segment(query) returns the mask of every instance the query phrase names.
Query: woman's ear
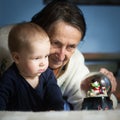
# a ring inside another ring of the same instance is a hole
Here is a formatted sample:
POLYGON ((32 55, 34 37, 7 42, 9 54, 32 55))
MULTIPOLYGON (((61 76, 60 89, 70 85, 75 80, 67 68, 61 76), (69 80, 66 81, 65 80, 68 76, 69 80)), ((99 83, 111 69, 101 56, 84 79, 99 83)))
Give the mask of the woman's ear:
POLYGON ((13 52, 12 55, 12 57, 15 63, 18 64, 19 62, 19 53, 17 52, 13 52))

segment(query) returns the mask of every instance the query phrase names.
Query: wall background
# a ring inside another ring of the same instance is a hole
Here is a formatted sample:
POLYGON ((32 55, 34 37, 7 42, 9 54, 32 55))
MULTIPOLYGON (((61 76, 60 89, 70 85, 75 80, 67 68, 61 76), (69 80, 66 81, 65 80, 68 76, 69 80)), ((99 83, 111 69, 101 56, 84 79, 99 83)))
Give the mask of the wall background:
MULTIPOLYGON (((92 6, 88 5, 79 5, 83 12, 86 20, 87 26, 87 32, 83 42, 78 46, 79 50, 83 52, 95 52, 93 53, 100 52, 105 53, 118 52, 120 53, 120 10, 120 6, 100 6, 96 5, 92 6)), ((0 27, 7 25, 16 23, 24 21, 29 21, 33 15, 39 11, 45 6, 41 0, 0 0, 0 27)))

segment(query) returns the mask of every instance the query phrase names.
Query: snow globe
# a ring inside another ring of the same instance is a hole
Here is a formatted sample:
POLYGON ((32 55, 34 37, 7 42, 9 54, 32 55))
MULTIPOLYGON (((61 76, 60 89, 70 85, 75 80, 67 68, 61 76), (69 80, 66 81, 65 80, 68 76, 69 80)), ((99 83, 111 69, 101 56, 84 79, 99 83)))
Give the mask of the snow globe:
POLYGON ((99 72, 92 72, 90 73, 86 76, 85 77, 82 82, 80 87, 83 92, 84 96, 84 99, 82 103, 82 108, 80 109, 85 110, 106 110, 113 109, 113 105, 112 101, 109 96, 110 96, 111 92, 111 83, 108 77, 103 74, 99 72))

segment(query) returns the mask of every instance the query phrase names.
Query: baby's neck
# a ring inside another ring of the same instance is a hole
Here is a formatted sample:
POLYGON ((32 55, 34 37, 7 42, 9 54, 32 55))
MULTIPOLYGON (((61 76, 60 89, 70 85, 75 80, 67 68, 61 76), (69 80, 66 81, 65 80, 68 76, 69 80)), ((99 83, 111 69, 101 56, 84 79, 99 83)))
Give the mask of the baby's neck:
POLYGON ((39 76, 37 76, 33 78, 32 78, 29 77, 24 79, 34 88, 36 88, 39 83, 39 76))

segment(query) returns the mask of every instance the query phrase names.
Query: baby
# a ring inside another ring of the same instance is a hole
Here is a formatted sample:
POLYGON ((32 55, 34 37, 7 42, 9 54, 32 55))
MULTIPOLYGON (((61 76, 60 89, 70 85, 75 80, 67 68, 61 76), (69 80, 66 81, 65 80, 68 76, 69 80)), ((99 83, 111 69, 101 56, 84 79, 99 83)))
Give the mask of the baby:
POLYGON ((0 79, 0 110, 19 111, 40 111, 59 110, 63 110, 64 108, 64 102, 62 98, 62 94, 60 89, 58 86, 52 70, 48 68, 49 62, 48 63, 48 58, 50 51, 50 41, 48 36, 44 30, 35 24, 33 23, 20 23, 13 27, 10 32, 8 38, 8 46, 12 57, 14 62, 13 63, 2 75, 0 79))

